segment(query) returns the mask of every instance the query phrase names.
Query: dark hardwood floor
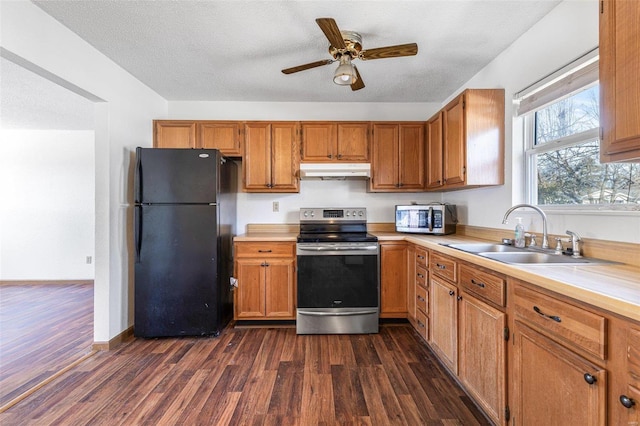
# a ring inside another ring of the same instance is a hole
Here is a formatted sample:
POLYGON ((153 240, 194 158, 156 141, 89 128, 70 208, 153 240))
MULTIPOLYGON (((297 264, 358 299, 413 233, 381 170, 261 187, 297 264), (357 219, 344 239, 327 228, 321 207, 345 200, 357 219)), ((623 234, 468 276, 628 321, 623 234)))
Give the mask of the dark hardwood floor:
POLYGON ((0 415, 0 423, 10 425, 215 425, 219 424, 242 425, 392 425, 483 425, 489 423, 439 364, 411 327, 403 325, 383 325, 378 335, 296 335, 294 328, 228 328, 216 338, 135 339, 110 352, 99 352, 37 392, 0 415))
POLYGON ((25 283, 0 285, 0 408, 31 388, 51 377, 65 367, 90 352, 93 341, 93 282, 69 283, 25 283))

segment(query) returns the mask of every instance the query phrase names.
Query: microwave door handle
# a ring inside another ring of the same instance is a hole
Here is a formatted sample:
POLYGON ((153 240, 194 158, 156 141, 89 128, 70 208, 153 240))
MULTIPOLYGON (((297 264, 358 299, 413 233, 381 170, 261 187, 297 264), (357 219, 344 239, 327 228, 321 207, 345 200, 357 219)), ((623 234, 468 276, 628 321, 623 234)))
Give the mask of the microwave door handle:
POLYGON ((433 208, 431 207, 429 207, 428 216, 428 221, 427 219, 428 227, 429 231, 432 232, 433 230, 433 224, 434 220, 433 213, 433 208))

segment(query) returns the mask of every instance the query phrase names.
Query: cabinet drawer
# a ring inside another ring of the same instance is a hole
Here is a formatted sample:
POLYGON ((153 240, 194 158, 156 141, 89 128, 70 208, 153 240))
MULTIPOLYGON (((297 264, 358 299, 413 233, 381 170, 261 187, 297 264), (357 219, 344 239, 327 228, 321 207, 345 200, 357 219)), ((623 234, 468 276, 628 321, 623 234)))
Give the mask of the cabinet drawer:
POLYGON ((549 296, 531 290, 520 285, 516 285, 514 289, 514 298, 515 314, 531 325, 535 325, 539 330, 567 346, 577 348, 604 360, 606 356, 606 319, 602 316, 576 306, 561 301, 549 296))
POLYGON ((295 257, 295 243, 279 242, 242 242, 240 243, 236 243, 236 257, 240 258, 255 257, 263 258, 268 257, 295 257))
POLYGON ((416 329, 423 339, 428 340, 428 337, 429 325, 427 316, 422 312, 418 310, 417 312, 416 310, 416 329))
POLYGON ((416 307, 420 310, 425 314, 428 314, 428 293, 426 289, 422 287, 418 286, 416 286, 416 307))
POLYGON ((467 291, 499 306, 506 306, 506 289, 505 280, 501 277, 482 271, 467 265, 460 265, 459 276, 461 287, 467 291))
POLYGON ((416 247, 416 265, 422 267, 426 269, 428 264, 428 251, 425 249, 420 247, 416 247))
POLYGON ((435 253, 431 253, 429 265, 430 265, 430 270, 435 274, 440 276, 453 282, 457 282, 457 274, 456 270, 457 262, 452 258, 446 257, 442 255, 435 253))
POLYGON ((427 277, 428 275, 427 270, 419 266, 417 267, 416 268, 416 284, 425 288, 426 290, 427 286, 427 277))

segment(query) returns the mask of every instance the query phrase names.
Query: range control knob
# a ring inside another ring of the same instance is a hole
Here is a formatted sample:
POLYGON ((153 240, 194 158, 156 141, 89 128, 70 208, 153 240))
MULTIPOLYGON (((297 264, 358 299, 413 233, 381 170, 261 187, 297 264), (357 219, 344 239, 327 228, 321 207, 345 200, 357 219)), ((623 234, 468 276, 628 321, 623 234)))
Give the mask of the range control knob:
POLYGON ((303 215, 305 216, 303 217, 308 217, 308 211, 304 211, 303 215))
POLYGON ((359 216, 362 216, 360 217, 364 216, 364 212, 363 211, 359 211, 359 216))

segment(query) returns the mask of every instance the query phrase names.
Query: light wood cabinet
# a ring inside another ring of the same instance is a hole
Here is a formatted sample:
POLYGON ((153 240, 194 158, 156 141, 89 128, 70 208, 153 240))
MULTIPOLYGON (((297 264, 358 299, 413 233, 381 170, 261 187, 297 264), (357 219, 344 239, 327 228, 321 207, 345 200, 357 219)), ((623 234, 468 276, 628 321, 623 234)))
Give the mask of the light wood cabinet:
POLYGON ((492 420, 497 424, 505 423, 506 393, 506 342, 505 338, 506 322, 506 314, 499 310, 477 299, 467 292, 461 292, 459 304, 459 318, 458 331, 459 346, 458 373, 460 380, 470 394, 492 420))
POLYGON ((640 161, 640 89, 640 79, 637 74, 640 66, 640 2, 624 0, 601 0, 599 59, 601 144, 600 150, 601 162, 628 161, 640 161))
POLYGON ((153 120, 154 131, 153 138, 155 148, 194 148, 196 145, 196 123, 193 121, 169 120, 153 120))
POLYGON ((431 347, 443 363, 446 366, 456 375, 458 371, 458 291, 457 287, 431 272, 429 281, 430 293, 430 306, 429 310, 430 330, 430 337, 429 342, 431 347))
POLYGON ((428 136, 428 175, 427 188, 433 190, 448 190, 495 185, 502 185, 504 181, 504 129, 505 125, 504 114, 504 89, 467 89, 451 101, 437 114, 427 122, 428 136), (442 170, 442 174, 438 176, 438 170, 442 170), (438 129, 439 122, 443 128, 438 129))
POLYGON ((372 169, 369 190, 373 192, 416 192, 424 190, 424 166, 425 158, 424 123, 372 123, 373 134, 372 151, 372 169))
POLYGON ((243 187, 246 192, 299 192, 299 184, 298 171, 299 167, 298 144, 298 124, 293 122, 247 122, 244 129, 245 139, 243 166, 243 187))
POLYGON ((301 144, 301 162, 369 162, 369 122, 301 122, 302 139, 301 144))
POLYGON ((212 149, 218 149, 224 155, 231 157, 241 157, 243 152, 242 135, 242 129, 243 127, 241 122, 225 121, 205 121, 197 123, 197 148, 212 149))
POLYGON ((605 370, 572 352, 549 338, 516 320, 514 329, 513 362, 513 370, 511 388, 512 397, 511 412, 515 424, 520 425, 538 424, 550 425, 555 424, 582 426, 606 425, 606 400, 607 378, 605 370))
POLYGON ((380 300, 381 304, 380 315, 381 318, 407 318, 407 244, 404 242, 381 242, 380 246, 381 268, 380 266, 381 295, 380 300))
POLYGON ((235 275, 238 282, 234 297, 234 319, 239 320, 280 319, 295 319, 295 245, 291 243, 278 243, 274 242, 262 243, 241 243, 235 243, 236 258, 235 265, 235 275))

